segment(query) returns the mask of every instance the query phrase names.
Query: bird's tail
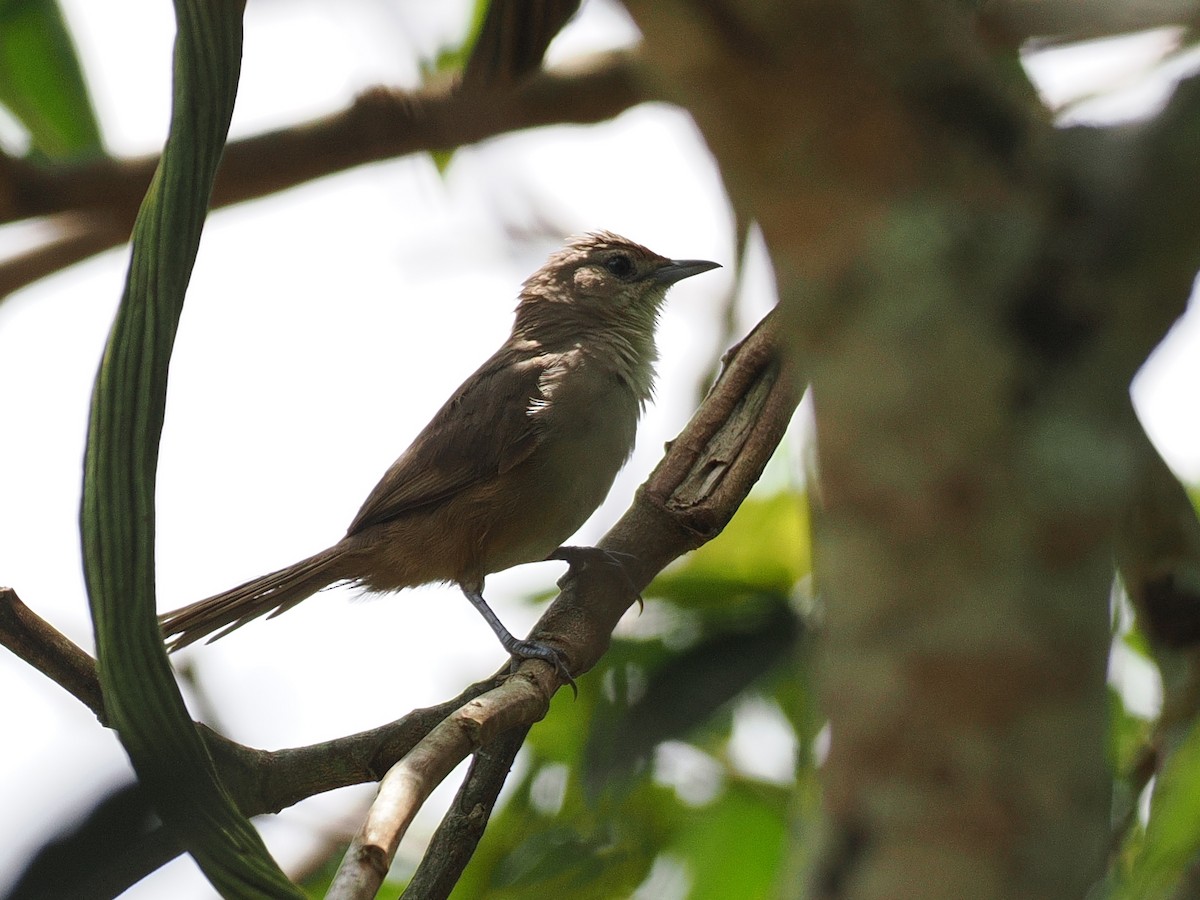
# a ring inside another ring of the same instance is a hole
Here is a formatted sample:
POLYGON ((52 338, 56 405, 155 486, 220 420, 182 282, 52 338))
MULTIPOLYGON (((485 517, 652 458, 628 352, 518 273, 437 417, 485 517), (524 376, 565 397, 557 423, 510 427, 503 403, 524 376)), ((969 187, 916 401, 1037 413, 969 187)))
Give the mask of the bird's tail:
POLYGON ((221 593, 159 616, 159 623, 169 648, 172 652, 219 631, 214 640, 258 617, 268 614, 272 617, 286 611, 324 587, 348 579, 342 570, 345 554, 342 548, 334 546, 287 567, 268 574, 221 593))

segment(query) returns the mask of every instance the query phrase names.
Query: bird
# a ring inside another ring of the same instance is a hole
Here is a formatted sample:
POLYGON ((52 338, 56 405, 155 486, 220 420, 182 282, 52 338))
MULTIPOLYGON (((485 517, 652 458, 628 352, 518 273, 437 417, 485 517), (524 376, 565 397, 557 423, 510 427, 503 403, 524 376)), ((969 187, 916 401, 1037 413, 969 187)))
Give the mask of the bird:
POLYGON ((652 395, 657 357, 655 335, 666 292, 677 281, 720 267, 709 260, 667 258, 614 233, 601 230, 570 239, 521 285, 510 336, 450 397, 382 477, 337 543, 296 563, 158 617, 168 647, 172 652, 211 635, 213 641, 261 616, 276 617, 326 587, 345 583, 380 594, 434 582, 455 584, 480 613, 513 660, 543 659, 574 685, 558 651, 545 643, 514 638, 482 597, 486 576, 514 566, 547 559, 566 560, 571 568, 588 563, 595 549, 562 545, 606 498, 618 472, 632 454, 638 421, 652 395))

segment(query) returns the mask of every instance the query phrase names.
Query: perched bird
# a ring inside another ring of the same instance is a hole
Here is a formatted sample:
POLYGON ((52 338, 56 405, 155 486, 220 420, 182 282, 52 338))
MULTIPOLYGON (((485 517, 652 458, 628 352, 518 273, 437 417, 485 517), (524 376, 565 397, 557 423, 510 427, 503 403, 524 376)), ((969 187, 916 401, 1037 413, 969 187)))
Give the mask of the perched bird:
POLYGON ((482 594, 485 576, 519 564, 553 558, 577 563, 586 549, 559 547, 600 505, 633 448, 637 422, 653 390, 656 322, 668 288, 677 281, 718 267, 717 262, 669 259, 612 233, 601 232, 574 239, 524 282, 510 337, 460 386, 374 488, 340 541, 302 561, 159 617, 172 651, 219 631, 217 638, 257 617, 282 613, 324 587, 344 582, 382 593, 432 582, 455 583, 487 621, 510 656, 547 660, 569 679, 557 652, 545 644, 515 639, 486 604, 482 594))

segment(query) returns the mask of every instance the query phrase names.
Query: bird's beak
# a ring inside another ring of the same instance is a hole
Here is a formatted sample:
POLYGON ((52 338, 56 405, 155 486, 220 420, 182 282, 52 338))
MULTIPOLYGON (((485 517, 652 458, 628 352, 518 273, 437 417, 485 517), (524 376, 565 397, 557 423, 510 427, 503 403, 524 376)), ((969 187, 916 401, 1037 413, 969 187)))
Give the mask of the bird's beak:
POLYGON ((654 273, 652 277, 659 282, 670 285, 689 277, 717 268, 721 267, 719 263, 703 260, 670 260, 658 268, 654 273))

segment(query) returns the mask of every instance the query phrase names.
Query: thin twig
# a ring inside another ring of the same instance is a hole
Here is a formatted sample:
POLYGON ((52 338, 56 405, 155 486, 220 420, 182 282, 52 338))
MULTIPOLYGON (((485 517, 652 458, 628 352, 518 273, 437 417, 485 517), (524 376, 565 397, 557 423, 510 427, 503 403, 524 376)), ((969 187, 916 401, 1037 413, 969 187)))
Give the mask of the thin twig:
POLYGON ((102 694, 92 657, 34 613, 23 603, 12 588, 0 587, 0 643, 26 662, 68 691, 93 712, 102 724, 107 724, 102 694))
POLYGON ((531 726, 521 726, 510 730, 475 752, 471 766, 450 808, 436 830, 419 864, 402 896, 402 900, 443 900, 452 892, 483 834, 509 772, 531 726))
POLYGON ((389 868, 400 841, 421 806, 433 790, 467 755, 510 728, 540 720, 548 708, 549 699, 543 687, 531 679, 515 677, 488 693, 469 702, 440 723, 407 755, 386 774, 362 827, 350 845, 327 895, 327 900, 355 900, 374 897, 389 868))
POLYGON ((128 239, 130 223, 115 224, 107 217, 94 213, 67 213, 50 218, 48 224, 52 236, 30 249, 7 257, 0 265, 0 301, 16 291, 43 278, 60 271, 81 260, 119 245, 128 239))

